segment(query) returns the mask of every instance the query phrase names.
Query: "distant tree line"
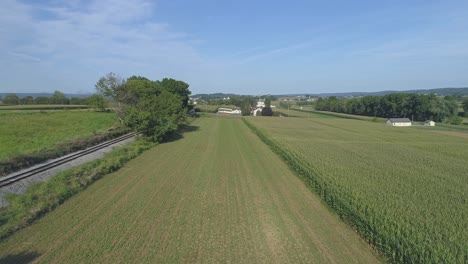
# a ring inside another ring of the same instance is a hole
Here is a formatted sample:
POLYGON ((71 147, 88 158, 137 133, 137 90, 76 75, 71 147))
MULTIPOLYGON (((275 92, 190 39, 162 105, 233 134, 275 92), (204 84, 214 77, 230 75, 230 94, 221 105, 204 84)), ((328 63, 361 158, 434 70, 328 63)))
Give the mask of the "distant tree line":
POLYGON ((84 98, 76 97, 70 98, 66 97, 63 93, 59 91, 55 91, 53 95, 49 97, 43 96, 39 96, 35 98, 31 96, 27 96, 20 99, 16 94, 7 94, 4 98, 0 98, 0 101, 7 105, 66 105, 88 105, 89 97, 82 97, 84 98))
POLYGON ((142 134, 153 141, 159 141, 167 139, 172 133, 185 124, 188 107, 189 94, 191 94, 188 84, 182 81, 166 78, 161 80, 153 81, 145 77, 137 76, 132 76, 126 79, 121 78, 114 73, 110 73, 99 79, 95 86, 97 91, 98 95, 102 96, 113 103, 115 112, 122 123, 123 124, 142 134))
POLYGON ((359 98, 338 98, 334 96, 326 98, 319 98, 316 102, 315 106, 316 110, 329 111, 360 115, 372 116, 389 118, 394 117, 401 117, 414 118, 414 120, 422 121, 428 119, 440 122, 446 119, 456 117, 458 113, 458 104, 455 97, 447 96, 443 98, 432 94, 428 95, 416 94, 389 94, 382 96, 366 96, 359 98))

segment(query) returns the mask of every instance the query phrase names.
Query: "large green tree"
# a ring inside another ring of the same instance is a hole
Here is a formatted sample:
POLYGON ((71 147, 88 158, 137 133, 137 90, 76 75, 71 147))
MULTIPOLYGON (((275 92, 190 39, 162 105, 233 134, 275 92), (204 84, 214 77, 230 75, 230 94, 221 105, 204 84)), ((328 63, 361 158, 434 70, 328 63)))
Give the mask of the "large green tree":
POLYGON ((115 111, 122 123, 136 131, 155 141, 160 141, 164 139, 183 124, 186 119, 188 96, 190 92, 188 89, 189 85, 181 81, 166 78, 161 81, 152 81, 145 77, 137 76, 133 76, 124 81, 124 80, 113 73, 110 73, 99 79, 95 86, 99 94, 114 101, 116 106, 115 111))
POLYGON ((165 89, 171 93, 179 96, 182 101, 182 103, 183 107, 187 107, 189 99, 189 96, 191 93, 189 89, 189 84, 185 83, 186 82, 176 80, 171 78, 165 78, 160 81, 157 82, 165 89))
POLYGON ((125 109, 125 117, 124 121, 126 125, 143 134, 154 141, 159 141, 164 140, 182 124, 186 119, 186 109, 183 104, 183 101, 179 94, 171 91, 162 86, 160 82, 155 82, 145 79, 132 79, 126 81, 125 88, 129 94, 127 103, 125 109))

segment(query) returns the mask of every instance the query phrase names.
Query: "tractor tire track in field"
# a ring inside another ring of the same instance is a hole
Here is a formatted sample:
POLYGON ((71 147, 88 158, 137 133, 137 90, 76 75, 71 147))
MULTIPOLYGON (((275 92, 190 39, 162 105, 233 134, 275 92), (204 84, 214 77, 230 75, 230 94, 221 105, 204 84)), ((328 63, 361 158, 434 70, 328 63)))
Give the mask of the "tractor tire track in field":
POLYGON ((320 198, 311 193, 307 188, 275 154, 249 130, 241 120, 213 117, 197 119, 193 124, 200 127, 194 131, 186 133, 182 139, 159 145, 126 164, 121 170, 104 177, 51 212, 29 227, 22 230, 0 243, 0 256, 18 254, 22 252, 36 252, 40 255, 33 262, 72 263, 149 263, 186 262, 283 263, 288 262, 343 263, 375 263, 380 261, 372 250, 358 235, 321 204, 320 198))

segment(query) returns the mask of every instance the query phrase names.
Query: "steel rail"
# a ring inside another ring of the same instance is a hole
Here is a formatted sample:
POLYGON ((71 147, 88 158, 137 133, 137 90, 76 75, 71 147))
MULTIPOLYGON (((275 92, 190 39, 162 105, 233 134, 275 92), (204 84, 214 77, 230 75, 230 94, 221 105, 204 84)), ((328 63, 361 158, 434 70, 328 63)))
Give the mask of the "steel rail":
POLYGON ((58 166, 78 158, 89 154, 114 144, 133 137, 137 134, 134 133, 130 133, 101 143, 80 151, 70 154, 66 155, 51 162, 25 171, 17 174, 13 173, 13 175, 0 178, 0 188, 11 184, 26 178, 28 178, 37 174, 58 166))

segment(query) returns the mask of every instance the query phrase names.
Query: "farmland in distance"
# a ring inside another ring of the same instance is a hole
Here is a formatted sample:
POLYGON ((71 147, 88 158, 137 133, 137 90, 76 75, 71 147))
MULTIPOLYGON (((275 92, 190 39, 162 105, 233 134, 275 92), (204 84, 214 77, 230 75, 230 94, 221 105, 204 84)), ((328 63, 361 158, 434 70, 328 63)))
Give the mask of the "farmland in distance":
POLYGON ((390 127, 377 123, 347 119, 291 118, 250 118, 248 122, 252 123, 271 139, 306 165, 311 186, 316 186, 327 203, 338 210, 341 214, 355 225, 368 240, 396 262, 451 263, 466 263, 468 255, 468 143, 465 137, 436 133, 430 130, 426 130, 390 127))
POLYGON ((369 245, 324 205, 285 164, 238 119, 212 118, 198 118, 181 139, 162 144, 142 154, 115 173, 106 176, 69 200, 30 226, 16 233, 0 244, 0 255, 11 260, 18 256, 29 255, 33 261, 63 263, 171 263, 175 262, 246 263, 376 263, 380 262, 369 245))

